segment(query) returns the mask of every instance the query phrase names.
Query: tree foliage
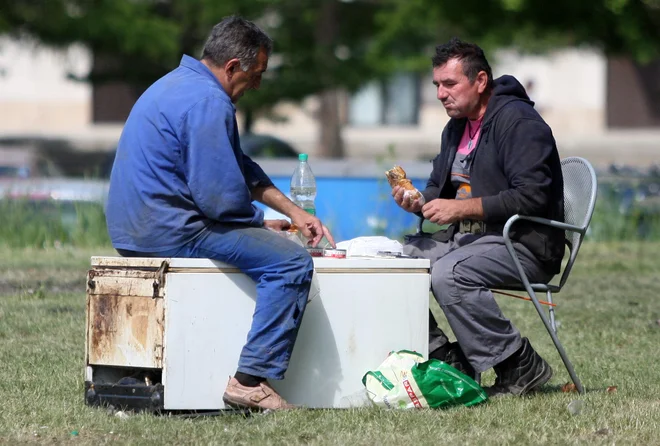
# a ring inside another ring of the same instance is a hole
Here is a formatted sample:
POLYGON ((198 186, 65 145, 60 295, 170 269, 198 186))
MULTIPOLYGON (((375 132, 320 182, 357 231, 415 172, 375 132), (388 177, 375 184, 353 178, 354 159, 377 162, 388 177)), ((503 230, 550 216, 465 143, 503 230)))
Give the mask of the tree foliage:
MULTIPOLYGON (((336 0, 23 0, 0 0, 0 32, 32 36, 47 45, 62 46, 75 42, 84 43, 94 54, 93 69, 85 79, 97 84, 119 80, 144 88, 177 65, 182 54, 197 56, 211 27, 225 16, 236 14, 255 21, 273 37, 275 57, 271 59, 271 69, 267 72, 268 86, 245 96, 238 105, 249 117, 257 110, 266 110, 281 100, 300 100, 310 95, 338 88, 353 90, 377 74, 366 55, 371 40, 377 32, 373 19, 379 4, 365 1, 344 2, 336 0)), ((324 114, 321 139, 325 139, 326 156, 342 156, 337 107, 332 105, 319 113, 324 114)))
POLYGON ((122 79, 139 84, 149 84, 177 65, 182 54, 197 56, 212 26, 226 16, 236 14, 254 20, 274 38, 277 64, 269 75, 275 83, 258 96, 258 102, 271 104, 282 98, 300 99, 314 92, 338 86, 354 89, 373 73, 363 57, 369 39, 376 33, 372 19, 376 6, 367 2, 338 2, 337 21, 330 27, 337 28, 332 39, 325 41, 318 34, 326 19, 320 15, 322 1, 312 0, 22 0, 0 0, 0 32, 33 36, 46 45, 65 46, 74 42, 83 42, 102 63, 88 77, 93 82, 122 79))
POLYGON ((589 45, 600 49, 606 54, 626 55, 643 62, 660 57, 660 0, 555 0, 548 2, 533 0, 465 0, 459 1, 414 0, 394 1, 388 2, 378 17, 379 30, 378 43, 382 54, 386 54, 388 46, 400 44, 420 44, 442 40, 453 35, 476 41, 484 48, 512 47, 527 51, 540 51, 559 46, 589 45))
MULTIPOLYGON (((281 100, 297 100, 338 87, 352 91, 369 80, 399 71, 428 71, 432 46, 453 36, 475 41, 487 50, 503 46, 538 52, 556 46, 589 45, 600 48, 607 54, 625 54, 645 63, 660 56, 660 0, 555 0, 548 2, 531 0, 252 0, 0 0, 0 33, 32 36, 47 45, 64 46, 76 42, 85 44, 94 54, 94 66, 86 80, 96 83, 114 80, 122 80, 143 88, 177 65, 182 54, 198 55, 209 30, 224 16, 237 14, 256 21, 274 38, 276 57, 272 58, 267 87, 244 97, 239 105, 247 112, 266 109, 281 100)), ((333 126, 338 135, 338 125, 330 107, 328 115, 321 118, 324 127, 333 126)), ((330 132, 327 144, 340 144, 330 132)))
POLYGON ((387 75, 398 70, 427 70, 430 51, 433 45, 454 35, 477 41, 487 49, 503 46, 538 51, 557 46, 588 44, 601 48, 606 53, 626 54, 644 62, 660 56, 660 0, 555 0, 549 3, 530 0, 463 0, 459 2, 448 0, 60 0, 0 0, 0 33, 31 35, 47 45, 62 46, 77 42, 86 44, 102 63, 89 75, 92 82, 120 79, 139 84, 148 84, 178 64, 182 53, 197 55, 211 27, 224 16, 238 14, 256 21, 265 28, 274 39, 279 64, 274 70, 272 87, 265 90, 254 100, 270 104, 282 98, 300 99, 308 94, 339 86, 353 90, 370 78, 387 75), (334 17, 324 17, 330 3, 336 3, 334 17))

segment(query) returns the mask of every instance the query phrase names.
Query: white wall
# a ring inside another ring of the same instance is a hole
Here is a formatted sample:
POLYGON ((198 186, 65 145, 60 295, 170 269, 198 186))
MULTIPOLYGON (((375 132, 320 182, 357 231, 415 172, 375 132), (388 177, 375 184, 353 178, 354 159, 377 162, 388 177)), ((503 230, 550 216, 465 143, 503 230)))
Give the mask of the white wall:
POLYGON ((513 51, 498 51, 491 62, 495 77, 505 74, 513 75, 525 86, 530 79, 535 85, 529 94, 539 110, 556 134, 564 136, 592 134, 598 134, 605 131, 606 100, 606 59, 600 52, 590 49, 567 49, 543 55, 521 55, 513 51))
POLYGON ((0 131, 8 133, 59 131, 83 128, 91 122, 91 88, 88 84, 67 79, 67 72, 80 76, 85 76, 91 67, 91 58, 89 53, 84 47, 75 45, 63 50, 54 50, 39 46, 27 40, 16 41, 5 37, 0 37, 0 131))
MULTIPOLYGON (((29 41, 15 41, 0 36, 0 134, 17 133, 39 133, 67 135, 86 135, 90 138, 104 137, 104 141, 117 139, 122 125, 100 126, 91 124, 92 94, 90 85, 67 79, 68 71, 83 77, 91 67, 91 56, 85 48, 77 45, 58 51, 37 46, 29 41)), ((522 55, 510 50, 499 51, 490 57, 495 76, 510 74, 516 76, 524 85, 532 79, 535 87, 530 95, 559 140, 588 139, 605 136, 606 60, 598 51, 585 49, 559 50, 545 55, 522 55)), ((419 123, 415 126, 363 127, 344 127, 344 137, 347 155, 366 158, 386 154, 390 146, 394 146, 397 156, 416 158, 437 152, 441 131, 448 118, 442 106, 435 96, 435 90, 431 82, 430 75, 422 82, 420 104, 419 123)), ((290 142, 300 150, 315 154, 318 135, 318 123, 315 118, 318 106, 316 98, 310 98, 300 105, 282 103, 278 113, 289 118, 287 122, 277 123, 262 119, 255 122, 255 131, 274 134, 290 142)), ((266 79, 262 87, 269 88, 266 79)))
MULTIPOLYGON (((490 57, 495 77, 505 74, 515 75, 524 86, 531 79, 535 84, 530 96, 537 104, 537 108, 551 127, 558 140, 569 141, 578 138, 596 138, 605 135, 606 77, 606 59, 598 51, 585 49, 568 49, 550 53, 543 56, 519 54, 513 51, 499 51, 490 57)), ((419 120, 417 126, 360 127, 346 126, 343 132, 347 155, 366 158, 386 154, 389 146, 394 147, 397 155, 410 158, 424 157, 437 152, 442 130, 448 119, 444 109, 436 97, 436 92, 431 79, 431 68, 429 63, 429 75, 422 79, 419 120)), ((307 100, 302 109, 291 104, 281 104, 278 113, 289 118, 287 122, 275 123, 265 120, 256 121, 255 131, 274 134, 295 144, 300 150, 315 154, 319 123, 314 119, 316 103, 312 100, 307 100)), ((267 89, 267 80, 263 86, 267 89)))

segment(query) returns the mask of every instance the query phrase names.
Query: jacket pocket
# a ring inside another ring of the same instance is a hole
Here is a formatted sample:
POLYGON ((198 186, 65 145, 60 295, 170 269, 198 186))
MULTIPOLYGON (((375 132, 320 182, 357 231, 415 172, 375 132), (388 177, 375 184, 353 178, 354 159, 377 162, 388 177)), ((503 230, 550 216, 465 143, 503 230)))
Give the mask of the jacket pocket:
POLYGON ((526 242, 521 239, 520 241, 527 246, 529 250, 533 253, 538 260, 544 263, 550 261, 552 256, 549 248, 548 243, 548 239, 546 235, 534 229, 532 229, 526 237, 530 240, 526 242))

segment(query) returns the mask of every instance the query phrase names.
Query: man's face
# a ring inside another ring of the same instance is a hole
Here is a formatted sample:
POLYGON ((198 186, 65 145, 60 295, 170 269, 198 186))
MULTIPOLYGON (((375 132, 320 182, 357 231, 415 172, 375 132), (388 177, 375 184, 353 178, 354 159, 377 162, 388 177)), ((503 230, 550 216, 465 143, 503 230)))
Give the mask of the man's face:
POLYGON ((262 75, 266 71, 268 62, 268 56, 266 50, 261 47, 256 57, 256 61, 247 71, 243 71, 238 64, 234 68, 230 82, 231 82, 233 89, 231 97, 232 102, 236 103, 247 90, 258 89, 260 86, 262 75))
POLYGON ((475 119, 477 118, 472 116, 479 111, 480 105, 480 97, 484 90, 479 81, 480 76, 471 83, 463 71, 462 62, 455 58, 448 60, 446 64, 433 68, 433 83, 437 88, 437 97, 442 103, 445 108, 448 115, 453 118, 461 118, 468 117, 475 119))

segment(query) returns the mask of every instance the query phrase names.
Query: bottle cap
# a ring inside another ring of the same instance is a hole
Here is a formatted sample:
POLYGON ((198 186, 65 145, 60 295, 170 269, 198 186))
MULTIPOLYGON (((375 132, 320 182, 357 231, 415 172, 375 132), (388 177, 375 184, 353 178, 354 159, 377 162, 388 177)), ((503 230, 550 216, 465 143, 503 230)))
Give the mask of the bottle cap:
POLYGON ((299 154, 299 160, 302 161, 307 161, 308 157, 308 155, 304 153, 300 153, 302 154, 299 154))

